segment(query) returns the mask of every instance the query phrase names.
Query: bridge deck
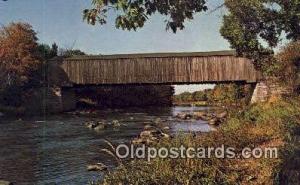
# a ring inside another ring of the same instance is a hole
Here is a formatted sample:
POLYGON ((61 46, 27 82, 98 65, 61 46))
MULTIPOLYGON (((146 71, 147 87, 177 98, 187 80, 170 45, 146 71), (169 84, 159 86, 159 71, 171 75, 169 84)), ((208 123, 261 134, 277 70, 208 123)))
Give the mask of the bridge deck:
POLYGON ((117 84, 178 84, 223 82, 240 81, 251 83, 258 81, 261 75, 255 70, 251 61, 245 58, 236 57, 234 51, 219 51, 217 52, 178 53, 137 54, 123 55, 86 56, 79 56, 63 59, 59 63, 60 68, 64 71, 65 75, 71 83, 81 85, 117 84))

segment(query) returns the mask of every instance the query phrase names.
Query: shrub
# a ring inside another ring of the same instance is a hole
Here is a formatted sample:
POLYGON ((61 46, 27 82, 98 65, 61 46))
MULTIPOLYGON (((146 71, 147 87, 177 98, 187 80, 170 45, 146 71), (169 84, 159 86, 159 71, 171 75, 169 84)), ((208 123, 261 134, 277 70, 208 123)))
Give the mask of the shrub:
MULTIPOLYGON (((134 160, 124 165, 120 166, 114 171, 109 173, 105 178, 103 184, 275 184, 282 180, 278 177, 284 172, 284 176, 289 178, 290 166, 283 162, 288 161, 285 154, 281 153, 278 159, 273 158, 249 159, 219 159, 215 158, 193 159, 161 159, 157 158, 149 162, 142 160, 134 160)), ((290 145, 283 145, 284 142, 289 143, 290 139, 296 136, 295 130, 300 130, 300 98, 296 98, 283 100, 279 99, 272 102, 250 106, 241 111, 235 111, 231 113, 228 121, 215 132, 195 136, 189 135, 180 135, 168 141, 162 141, 155 147, 174 147, 182 145, 187 147, 192 146, 197 147, 217 147, 223 144, 226 146, 234 147, 238 153, 245 147, 262 147, 275 146, 281 148, 283 153, 288 150, 285 147, 290 145)), ((292 153, 297 146, 300 149, 299 145, 291 148, 292 153)))
POLYGON ((298 40, 299 41, 292 42, 288 44, 284 47, 281 50, 277 55, 278 63, 279 61, 279 70, 278 68, 277 74, 281 80, 283 82, 288 85, 290 85, 294 86, 296 90, 298 90, 299 93, 300 79, 300 41, 298 40))

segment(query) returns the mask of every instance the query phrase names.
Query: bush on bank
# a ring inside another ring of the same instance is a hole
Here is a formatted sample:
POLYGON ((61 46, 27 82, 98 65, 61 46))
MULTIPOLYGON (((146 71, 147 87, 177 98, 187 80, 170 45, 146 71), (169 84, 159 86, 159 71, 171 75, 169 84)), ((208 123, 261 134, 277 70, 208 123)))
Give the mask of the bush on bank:
POLYGON ((196 91, 192 93, 188 92, 184 92, 180 94, 176 95, 174 95, 173 99, 174 103, 179 105, 190 104, 196 105, 199 104, 200 106, 203 105, 203 102, 210 105, 236 105, 240 104, 241 105, 246 104, 250 101, 253 89, 252 85, 247 84, 243 84, 229 83, 227 84, 218 84, 212 89, 206 89, 202 91, 196 91))
POLYGON ((300 97, 283 99, 271 98, 268 102, 260 104, 248 106, 242 110, 238 110, 231 112, 227 123, 221 126, 218 131, 195 136, 189 135, 182 135, 174 138, 168 141, 162 141, 155 147, 178 147, 181 145, 188 147, 218 147, 224 144, 225 146, 234 147, 238 154, 245 147, 255 148, 256 147, 264 148, 269 147, 277 147, 280 149, 279 158, 240 159, 236 158, 232 159, 218 159, 214 157, 202 159, 162 159, 156 158, 149 162, 142 160, 135 160, 120 166, 113 171, 108 173, 100 184, 108 185, 109 184, 184 184, 188 185, 195 184, 285 184, 299 184, 299 176, 300 166, 295 166, 295 160, 300 161, 300 157, 296 153, 300 151, 299 141, 300 131, 300 97))

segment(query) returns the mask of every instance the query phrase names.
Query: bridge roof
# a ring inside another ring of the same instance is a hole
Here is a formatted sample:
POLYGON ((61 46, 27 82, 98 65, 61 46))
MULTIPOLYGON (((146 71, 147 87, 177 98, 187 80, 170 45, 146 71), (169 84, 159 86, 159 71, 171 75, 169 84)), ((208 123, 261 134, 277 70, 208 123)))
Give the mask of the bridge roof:
POLYGON ((107 59, 121 59, 140 58, 159 58, 178 57, 199 57, 218 56, 232 56, 236 55, 236 52, 233 50, 226 50, 222 51, 218 51, 202 52, 189 52, 163 53, 148 53, 128 54, 124 54, 104 55, 95 55, 77 56, 73 56, 66 59, 70 60, 84 60, 89 59, 87 60, 107 59))

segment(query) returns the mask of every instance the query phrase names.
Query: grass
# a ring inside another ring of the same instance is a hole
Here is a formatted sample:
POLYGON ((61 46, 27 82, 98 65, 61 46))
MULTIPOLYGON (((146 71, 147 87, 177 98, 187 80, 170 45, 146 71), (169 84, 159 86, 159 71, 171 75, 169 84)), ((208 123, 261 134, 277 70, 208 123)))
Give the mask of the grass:
POLYGON ((300 145, 299 141, 300 133, 300 97, 293 97, 295 98, 283 99, 272 98, 266 103, 248 106, 241 110, 236 110, 231 112, 228 121, 220 127, 217 131, 205 134, 195 136, 191 135, 180 135, 170 140, 161 142, 154 147, 174 147, 182 145, 189 147, 218 147, 222 145, 233 147, 240 153, 245 146, 251 148, 258 147, 262 148, 269 147, 278 147, 280 150, 279 158, 241 159, 236 158, 232 159, 219 159, 215 158, 195 159, 154 159, 150 162, 143 160, 133 160, 108 173, 100 184, 149 184, 153 185, 164 184, 177 184, 192 185, 201 184, 206 185, 223 184, 300 184, 298 180, 299 179, 300 165, 294 165, 295 161, 300 162, 300 145))

